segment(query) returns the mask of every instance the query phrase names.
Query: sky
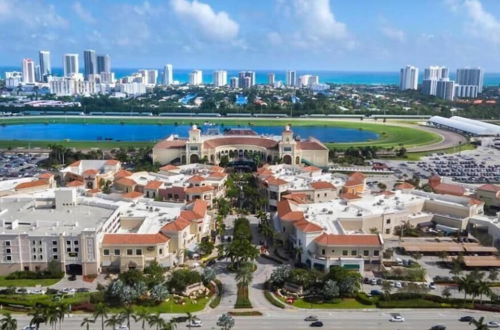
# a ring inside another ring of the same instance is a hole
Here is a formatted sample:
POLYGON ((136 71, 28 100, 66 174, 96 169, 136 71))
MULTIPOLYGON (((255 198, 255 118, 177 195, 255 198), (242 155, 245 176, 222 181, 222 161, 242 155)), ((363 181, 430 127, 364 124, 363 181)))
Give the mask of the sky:
POLYGON ((159 67, 169 62, 178 68, 223 69, 277 69, 356 71, 396 71, 402 66, 410 64, 422 67, 430 65, 445 65, 452 69, 465 66, 480 66, 489 72, 500 72, 500 0, 169 0, 0 0, 0 66, 20 65, 22 58, 37 58, 38 49, 51 50, 53 67, 61 67, 63 53, 82 53, 84 49, 95 49, 98 54, 110 54, 113 68, 159 67))

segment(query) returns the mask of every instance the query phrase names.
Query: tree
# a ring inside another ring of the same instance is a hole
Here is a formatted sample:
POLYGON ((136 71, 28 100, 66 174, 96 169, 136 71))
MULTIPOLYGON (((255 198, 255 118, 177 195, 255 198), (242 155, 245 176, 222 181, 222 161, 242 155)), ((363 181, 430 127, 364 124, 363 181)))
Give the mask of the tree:
POLYGON ((323 289, 323 296, 324 296, 326 300, 330 300, 334 298, 339 297, 340 293, 340 291, 339 287, 335 281, 331 280, 327 280, 324 284, 323 289))
POLYGON ((230 243, 225 245, 223 255, 230 259, 230 268, 237 268, 243 263, 250 261, 254 261, 259 255, 259 250, 247 239, 235 239, 230 243))
POLYGON ((489 328, 485 321, 484 317, 480 317, 479 319, 474 318, 468 323, 475 327, 475 330, 488 330, 489 328))
POLYGON ((130 330, 130 321, 134 314, 134 312, 131 306, 125 306, 125 307, 120 314, 120 318, 123 320, 126 320, 127 324, 127 326, 130 330))
POLYGON ((214 243, 209 240, 208 238, 205 238, 198 244, 198 248, 201 253, 203 256, 211 254, 214 248, 214 243))
POLYGON ((38 305, 27 315, 31 316, 30 325, 31 326, 35 326, 36 330, 38 330, 41 324, 46 322, 46 319, 44 315, 44 308, 38 305))
POLYGON ((491 269, 489 273, 488 278, 490 281, 495 282, 498 278, 498 276, 499 274, 497 269, 491 269))
POLYGON ((291 267, 288 265, 281 265, 276 268, 272 272, 269 280, 272 286, 281 288, 289 277, 291 272, 291 267))
POLYGON ((17 328, 17 320, 12 317, 11 314, 7 312, 7 314, 6 312, 1 320, 0 318, 0 329, 3 330, 16 330, 17 328))
POLYGON ((92 319, 85 317, 85 319, 84 317, 80 326, 86 328, 86 330, 89 330, 91 324, 95 323, 95 321, 96 320, 92 319))
POLYGON ((233 328, 235 324, 235 320, 234 319, 230 314, 226 313, 224 313, 218 318, 217 325, 221 326, 221 330, 229 330, 233 328))
POLYGON ((159 312, 153 314, 151 314, 148 319, 147 322, 150 327, 154 327, 158 330, 165 325, 165 321, 164 320, 161 316, 159 312))
POLYGON ((216 278, 216 274, 214 269, 210 267, 205 267, 203 270, 202 275, 202 279, 204 284, 207 285, 216 278))
POLYGON ((472 292, 474 283, 475 280, 471 277, 469 272, 469 274, 468 275, 461 277, 457 278, 457 283, 459 292, 464 292, 464 301, 466 301, 467 295, 472 292))
POLYGON ((114 329, 122 324, 123 320, 119 314, 115 314, 111 315, 107 320, 106 318, 105 325, 114 329))
POLYGON ((145 280, 147 284, 150 288, 158 284, 161 284, 165 282, 165 268, 160 265, 156 260, 151 261, 149 265, 145 267, 143 272, 145 276, 145 280))
POLYGON ((239 286, 248 286, 251 282, 253 278, 254 264, 250 262, 247 262, 243 264, 236 270, 236 274, 235 278, 238 283, 239 286))
POLYGON ((143 309, 137 312, 132 316, 135 322, 141 322, 141 329, 144 330, 145 330, 145 324, 148 322, 149 316, 150 315, 147 310, 143 309))
POLYGON ((170 294, 167 288, 162 284, 156 284, 150 291, 150 298, 156 303, 160 303, 164 301, 168 298, 170 294))
POLYGON ((450 289, 449 287, 445 287, 442 291, 442 296, 447 299, 449 299, 450 298, 452 294, 450 289))
POLYGON ((108 313, 109 309, 108 306, 103 303, 98 303, 95 307, 94 313, 93 314, 94 320, 97 320, 97 318, 101 318, 101 329, 104 330, 104 322, 107 317, 108 317, 108 313))
POLYGON ((196 271, 185 269, 180 269, 174 271, 171 275, 171 277, 168 283, 169 287, 179 293, 185 290, 186 286, 196 283, 201 282, 202 279, 200 274, 196 271))
POLYGON ((480 296, 480 304, 482 304, 483 299, 483 295, 485 295, 488 297, 490 297, 492 293, 492 291, 487 282, 482 281, 478 281, 477 284, 477 292, 480 296))
POLYGON ((44 314, 44 315, 46 322, 48 322, 52 329, 55 329, 55 327, 57 324, 59 320, 59 315, 57 310, 55 306, 47 306, 49 307, 45 309, 44 314))
POLYGON ((381 287, 383 291, 386 298, 387 300, 390 296, 390 294, 392 290, 392 287, 389 281, 383 281, 381 287))

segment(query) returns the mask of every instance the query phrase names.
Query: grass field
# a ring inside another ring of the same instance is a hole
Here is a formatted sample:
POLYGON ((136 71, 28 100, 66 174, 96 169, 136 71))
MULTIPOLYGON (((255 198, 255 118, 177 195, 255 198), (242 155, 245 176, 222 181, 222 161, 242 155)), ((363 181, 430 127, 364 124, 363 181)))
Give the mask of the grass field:
MULTIPOLYGON (((189 312, 191 313, 198 312, 204 309, 206 305, 210 298, 206 297, 200 299, 195 302, 188 301, 183 305, 177 304, 171 299, 158 305, 154 306, 144 306, 134 305, 133 308, 135 312, 142 310, 145 310, 150 313, 185 313, 189 312)), ((121 312, 120 308, 115 308, 117 309, 113 309, 113 312, 121 312)))
POLYGON ((438 153, 442 153, 446 154, 457 153, 460 151, 470 150, 474 150, 476 147, 475 145, 468 143, 463 145, 462 144, 459 148, 458 146, 444 149, 430 151, 424 152, 419 152, 407 153, 407 157, 401 159, 404 160, 415 161, 420 160, 421 157, 423 157, 438 153))
MULTIPOLYGON (((396 123, 368 123, 361 121, 345 121, 290 119, 250 119, 246 118, 236 119, 208 119, 174 118, 92 118, 77 118, 73 117, 67 118, 58 117, 52 118, 29 117, 31 118, 18 118, 0 119, 0 125, 9 125, 33 123, 42 123, 46 124, 57 123, 80 124, 84 123, 99 124, 114 124, 118 123, 129 124, 175 124, 184 125, 196 124, 200 125, 207 121, 219 124, 249 126, 284 126, 288 124, 295 126, 337 127, 372 131, 379 135, 379 139, 353 143, 327 143, 328 147, 343 149, 352 146, 376 146, 385 148, 402 145, 407 148, 436 143, 442 140, 440 136, 414 127, 400 126, 396 123)), ((94 147, 105 149, 132 146, 136 147, 151 146, 154 142, 128 142, 106 141, 57 141, 68 147, 83 149, 94 147)), ((44 148, 56 141, 24 141, 16 140, 12 141, 2 140, 0 144, 0 148, 37 147, 44 148)))
MULTIPOLYGON (((293 304, 294 307, 302 308, 307 309, 359 309, 376 308, 376 305, 364 305, 360 303, 354 298, 346 298, 337 303, 324 303, 320 304, 310 303, 305 301, 301 299, 296 300, 293 304)), ((282 297, 279 299, 283 301, 282 297)))
POLYGON ((8 286, 17 287, 34 287, 38 285, 43 286, 49 286, 54 284, 60 281, 62 279, 21 279, 9 280, 4 277, 5 276, 0 276, 0 287, 10 287, 8 286))

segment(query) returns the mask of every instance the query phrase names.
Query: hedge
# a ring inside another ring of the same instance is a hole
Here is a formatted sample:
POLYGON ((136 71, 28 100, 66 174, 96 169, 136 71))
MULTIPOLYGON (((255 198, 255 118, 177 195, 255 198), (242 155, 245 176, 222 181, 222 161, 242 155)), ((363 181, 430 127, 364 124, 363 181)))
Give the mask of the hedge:
POLYGON ((358 302, 364 305, 372 305, 374 304, 374 300, 372 298, 368 297, 366 293, 362 292, 357 292, 355 298, 358 302))
POLYGON ((215 298, 209 303, 209 305, 211 308, 215 308, 220 304, 222 296, 223 288, 221 281, 217 279, 214 280, 214 281, 217 287, 217 294, 215 298))
POLYGON ((284 309, 285 307, 285 305, 274 296, 270 291, 266 290, 265 290, 264 294, 266 298, 270 303, 276 307, 284 309))

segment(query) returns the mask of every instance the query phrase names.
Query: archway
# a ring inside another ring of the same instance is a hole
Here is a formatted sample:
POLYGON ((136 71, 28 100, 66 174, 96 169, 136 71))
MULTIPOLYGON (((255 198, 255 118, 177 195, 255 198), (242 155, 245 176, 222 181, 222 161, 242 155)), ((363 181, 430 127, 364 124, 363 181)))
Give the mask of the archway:
POLYGON ((283 158, 283 163, 286 164, 291 165, 292 163, 292 157, 289 155, 285 155, 283 158))
POLYGON ((300 164, 300 158, 298 155, 296 158, 295 164, 300 164))
POLYGON ((198 163, 199 161, 199 156, 197 154, 193 154, 191 155, 190 156, 190 163, 198 163))

